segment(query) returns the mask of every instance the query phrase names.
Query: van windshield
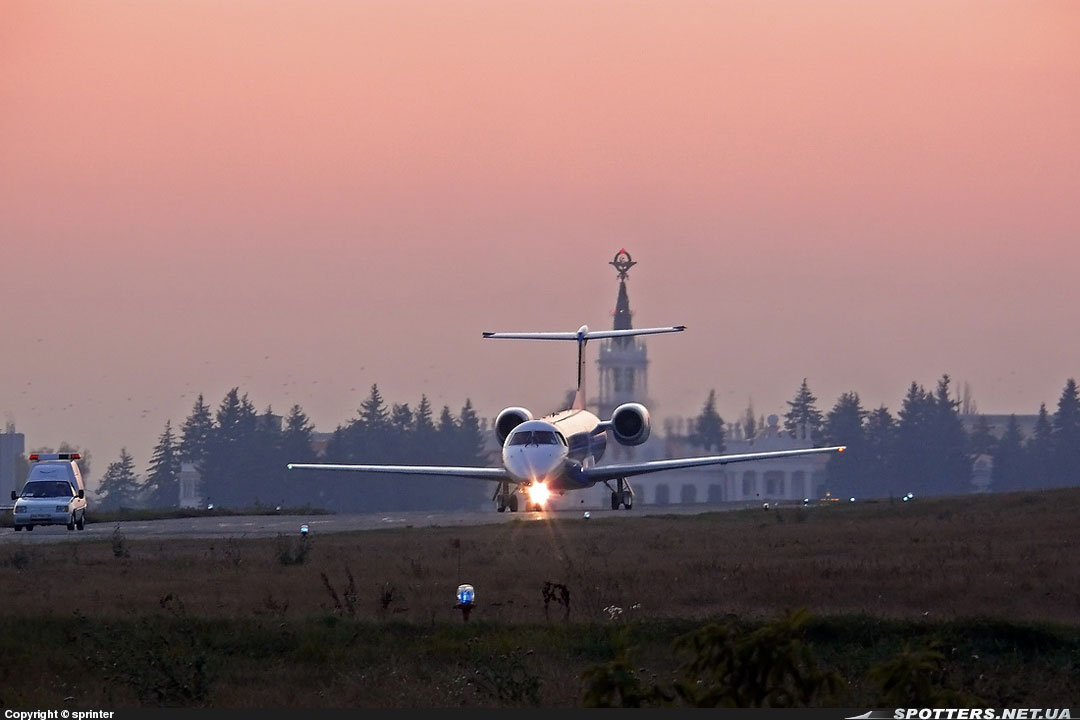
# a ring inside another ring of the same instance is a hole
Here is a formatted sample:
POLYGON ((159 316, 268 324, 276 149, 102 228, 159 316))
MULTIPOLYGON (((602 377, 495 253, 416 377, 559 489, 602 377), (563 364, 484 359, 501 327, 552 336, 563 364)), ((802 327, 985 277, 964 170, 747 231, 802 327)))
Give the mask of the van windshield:
POLYGON ((74 494, 72 487, 67 481, 38 481, 36 482, 30 482, 25 485, 22 492, 22 497, 37 498, 68 497, 72 497, 74 494))

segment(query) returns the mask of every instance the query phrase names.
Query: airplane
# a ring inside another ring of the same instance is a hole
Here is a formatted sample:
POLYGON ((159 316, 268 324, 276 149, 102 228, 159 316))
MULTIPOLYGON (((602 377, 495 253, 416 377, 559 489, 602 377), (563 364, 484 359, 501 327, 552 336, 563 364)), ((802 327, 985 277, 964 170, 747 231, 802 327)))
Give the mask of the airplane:
POLYGON ((583 325, 575 332, 483 332, 483 338, 570 341, 577 342, 578 351, 577 388, 571 407, 537 419, 527 408, 514 406, 503 409, 496 417, 494 428, 501 449, 502 467, 478 467, 422 465, 299 463, 287 464, 289 470, 298 469, 459 477, 491 481, 498 484, 493 497, 498 512, 518 512, 520 496, 525 496, 528 509, 542 511, 552 495, 589 488, 601 482, 611 491, 611 508, 631 510, 635 494, 627 478, 659 471, 845 451, 844 446, 705 456, 604 465, 598 465, 606 448, 608 431, 620 445, 633 446, 643 444, 650 436, 650 416, 646 406, 635 402, 624 403, 615 408, 608 420, 602 420, 585 408, 585 351, 588 341, 684 331, 686 326, 594 331, 583 325))

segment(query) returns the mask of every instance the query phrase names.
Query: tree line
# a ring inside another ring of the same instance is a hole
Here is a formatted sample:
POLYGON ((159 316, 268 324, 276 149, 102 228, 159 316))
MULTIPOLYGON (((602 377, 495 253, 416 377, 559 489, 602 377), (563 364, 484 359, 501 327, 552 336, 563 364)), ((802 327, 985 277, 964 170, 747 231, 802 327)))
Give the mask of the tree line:
MULTIPOLYGON (((815 446, 847 445, 845 453, 830 456, 825 470, 827 489, 837 496, 875 497, 971 493, 975 459, 991 458, 990 489, 996 492, 1080 485, 1080 393, 1073 378, 1067 381, 1052 415, 1042 403, 1031 436, 1026 438, 1014 414, 1000 433, 982 416, 976 416, 972 429, 965 429, 961 414, 962 401, 955 397, 947 373, 931 391, 913 380, 895 415, 884 405, 868 410, 856 391, 843 392, 828 412, 821 412, 805 378, 788 404, 783 428, 795 436, 807 431, 815 446)), ((259 414, 246 394, 233 387, 213 411, 200 395, 178 432, 167 420, 144 475, 137 475, 134 458, 124 448, 118 460, 108 465, 97 490, 99 507, 173 507, 178 504, 180 463, 192 463, 200 473, 199 497, 220 507, 308 506, 344 511, 474 508, 487 499, 492 487, 476 480, 393 475, 360 475, 347 472, 286 470, 286 464, 316 461, 312 423, 298 404, 282 419, 269 408, 259 414)), ((437 419, 425 395, 414 410, 408 403, 385 403, 376 384, 372 388, 353 419, 337 426, 327 442, 322 458, 329 462, 487 465, 494 460, 485 456, 485 438, 470 399, 456 416, 445 405, 437 419)), ((684 438, 709 454, 725 452, 728 427, 716 408, 716 390, 712 390, 684 438)), ((764 428, 764 418, 756 419, 751 405, 738 422, 747 438, 764 428)))
MULTIPOLYGON (((118 460, 108 465, 96 490, 99 508, 175 507, 179 504, 181 463, 191 463, 199 473, 198 494, 202 501, 220 508, 306 506, 345 511, 474 508, 487 498, 488 485, 474 480, 285 469, 288 463, 316 462, 312 424, 300 405, 294 405, 283 419, 269 407, 260 414, 248 396, 233 387, 213 412, 201 394, 177 433, 167 420, 143 477, 137 474, 134 459, 124 447, 118 460)), ((386 405, 376 384, 354 418, 336 428, 326 444, 325 461, 341 463, 382 463, 488 465, 479 419, 469 399, 456 417, 446 405, 437 419, 425 395, 414 410, 407 403, 386 405)))
MULTIPOLYGON (((831 456, 826 467, 827 489, 835 496, 898 497, 910 492, 919 495, 954 494, 972 492, 973 469, 977 457, 991 458, 990 491, 1040 489, 1080 485, 1080 394, 1073 378, 1067 380, 1053 415, 1041 403, 1031 437, 1025 437, 1015 414, 1010 415, 1005 427, 996 434, 985 415, 976 415, 971 430, 963 425, 960 400, 953 395, 950 376, 945 373, 932 391, 912 381, 895 415, 884 405, 871 409, 863 407, 858 392, 843 392, 829 412, 822 414, 805 378, 793 397, 784 416, 784 430, 798 437, 805 427, 815 446, 846 445, 846 452, 831 456)), ((726 450, 725 423, 716 409, 715 391, 710 392, 700 414, 693 421, 686 439, 712 453, 726 450)), ((764 419, 755 422, 752 406, 739 422, 748 438, 764 426, 764 419)))

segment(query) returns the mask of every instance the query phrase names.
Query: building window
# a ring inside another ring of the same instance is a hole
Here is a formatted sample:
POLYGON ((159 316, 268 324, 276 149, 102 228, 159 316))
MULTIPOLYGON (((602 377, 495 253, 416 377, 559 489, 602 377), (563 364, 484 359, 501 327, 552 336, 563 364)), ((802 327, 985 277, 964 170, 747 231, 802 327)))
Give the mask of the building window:
POLYGON ((680 502, 683 504, 691 504, 696 503, 697 491, 696 485, 690 484, 682 484, 680 491, 680 502))
POLYGON ((797 496, 801 494, 805 498, 809 498, 812 494, 811 489, 806 481, 806 473, 803 471, 794 471, 791 476, 791 481, 793 493, 797 496))
POLYGON ((655 503, 658 505, 667 505, 670 501, 670 496, 669 489, 667 484, 661 483, 656 486, 655 491, 655 503))
POLYGON ((710 484, 708 487, 707 502, 712 503, 719 503, 724 501, 723 493, 723 486, 720 484, 710 484))
POLYGON ((612 372, 614 377, 614 393, 632 393, 634 390, 634 368, 614 368, 612 372))
POLYGON ((779 497, 783 496, 784 472, 774 470, 764 472, 764 477, 766 489, 766 495, 770 497, 779 497))
POLYGON ((757 493, 755 488, 757 477, 756 471, 744 471, 742 478, 742 494, 744 498, 753 496, 757 493))

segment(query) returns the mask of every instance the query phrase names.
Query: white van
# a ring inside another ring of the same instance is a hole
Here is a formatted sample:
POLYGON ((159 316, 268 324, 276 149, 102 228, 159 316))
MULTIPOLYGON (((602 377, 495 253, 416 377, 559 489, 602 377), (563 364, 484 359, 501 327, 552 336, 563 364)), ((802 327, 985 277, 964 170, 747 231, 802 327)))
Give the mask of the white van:
POLYGON ((19 531, 25 528, 32 531, 36 525, 66 525, 68 530, 84 530, 86 508, 85 487, 77 462, 81 457, 76 453, 31 454, 29 459, 33 463, 26 482, 20 494, 12 490, 14 530, 19 531))

